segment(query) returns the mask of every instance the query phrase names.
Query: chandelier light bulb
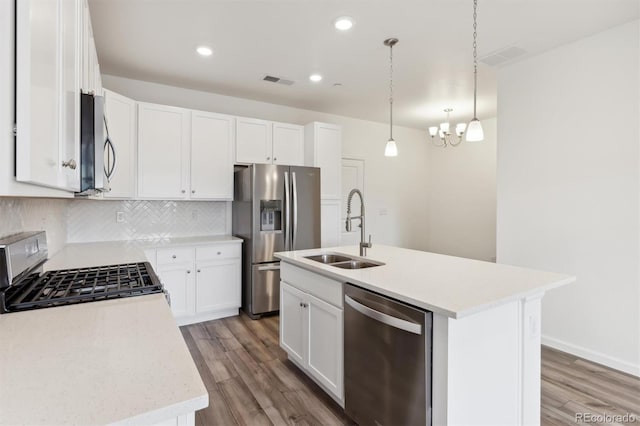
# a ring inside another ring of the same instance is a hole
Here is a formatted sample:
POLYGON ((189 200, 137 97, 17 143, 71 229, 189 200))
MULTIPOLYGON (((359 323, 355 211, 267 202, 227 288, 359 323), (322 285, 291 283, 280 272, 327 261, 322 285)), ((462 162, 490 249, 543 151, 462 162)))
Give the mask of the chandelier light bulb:
POLYGON ((461 136, 465 131, 466 127, 466 124, 464 123, 458 123, 456 126, 456 134, 457 136, 461 136))
POLYGON ((438 133, 438 127, 434 126, 431 127, 430 126, 428 130, 431 137, 435 137, 438 133))
POLYGON ((444 122, 440 124, 440 128, 442 131, 442 132, 446 134, 449 133, 450 127, 449 122, 444 122))

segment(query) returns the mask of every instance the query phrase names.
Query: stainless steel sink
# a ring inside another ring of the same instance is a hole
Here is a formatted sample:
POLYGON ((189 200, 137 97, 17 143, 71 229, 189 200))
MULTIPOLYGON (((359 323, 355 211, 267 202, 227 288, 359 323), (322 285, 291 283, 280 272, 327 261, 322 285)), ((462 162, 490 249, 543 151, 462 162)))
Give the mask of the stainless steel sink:
POLYGON ((344 269, 361 269, 373 267, 382 265, 381 263, 356 260, 351 260, 351 261, 332 264, 331 266, 344 269))
POLYGON ((351 261, 352 258, 340 255, 334 254, 324 254, 320 255, 309 256, 305 258, 318 262, 326 264, 331 264, 340 262, 351 261))
POLYGON ((384 263, 356 258, 333 253, 329 253, 325 254, 309 256, 305 258, 331 266, 343 269, 361 269, 384 265, 384 263))

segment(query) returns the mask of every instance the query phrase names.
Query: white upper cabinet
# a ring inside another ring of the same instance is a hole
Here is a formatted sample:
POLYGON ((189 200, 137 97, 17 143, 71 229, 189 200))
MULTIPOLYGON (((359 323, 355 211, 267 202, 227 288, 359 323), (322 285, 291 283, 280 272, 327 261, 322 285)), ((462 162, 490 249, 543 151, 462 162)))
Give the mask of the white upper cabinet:
POLYGON ((72 191, 79 191, 79 106, 81 63, 82 0, 21 0, 16 3, 16 124, 17 132, 16 155, 16 180, 72 191))
POLYGON ((105 120, 107 124, 109 140, 104 152, 104 162, 106 171, 112 173, 108 180, 109 191, 103 193, 104 198, 114 198, 123 199, 135 197, 135 188, 136 174, 135 161, 137 132, 136 119, 136 101, 113 92, 105 90, 105 120))
POLYGON ((191 120, 191 199, 208 199, 233 200, 233 144, 235 132, 235 117, 198 111, 191 111, 191 120))
POLYGON ((190 193, 189 182, 190 144, 189 136, 190 130, 190 111, 180 108, 154 104, 138 103, 138 194, 140 198, 173 199, 186 199, 190 193))
POLYGON ((255 119, 241 118, 236 118, 236 162, 249 164, 254 163, 263 163, 272 164, 272 123, 268 121, 255 119))
POLYGON ((273 122, 273 147, 272 151, 273 157, 273 164, 303 166, 304 164, 304 126, 282 123, 277 123, 273 122))
POLYGON ((305 165, 321 168, 321 198, 326 199, 341 199, 341 168, 342 146, 342 130, 340 126, 324 123, 314 122, 305 126, 305 165))
POLYGON ((242 118, 236 118, 236 163, 249 164, 253 163, 287 165, 304 165, 304 127, 292 124, 272 122, 263 120, 242 118))

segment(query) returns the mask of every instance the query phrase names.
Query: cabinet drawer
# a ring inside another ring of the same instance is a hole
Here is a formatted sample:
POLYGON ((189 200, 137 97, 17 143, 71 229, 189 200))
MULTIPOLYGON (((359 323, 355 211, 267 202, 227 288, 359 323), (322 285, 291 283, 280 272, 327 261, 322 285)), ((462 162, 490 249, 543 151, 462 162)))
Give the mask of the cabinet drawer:
POLYGON ((208 246, 200 247, 196 248, 196 262, 207 261, 224 259, 241 258, 241 244, 223 244, 225 245, 208 246))
POLYGON ((294 266, 285 262, 281 262, 281 280, 294 287, 310 294, 339 308, 343 308, 343 294, 342 283, 296 266, 294 266))
POLYGON ((157 263, 159 267, 166 265, 188 262, 194 262, 194 253, 192 248, 168 248, 166 249, 158 249, 156 257, 157 257, 157 263))

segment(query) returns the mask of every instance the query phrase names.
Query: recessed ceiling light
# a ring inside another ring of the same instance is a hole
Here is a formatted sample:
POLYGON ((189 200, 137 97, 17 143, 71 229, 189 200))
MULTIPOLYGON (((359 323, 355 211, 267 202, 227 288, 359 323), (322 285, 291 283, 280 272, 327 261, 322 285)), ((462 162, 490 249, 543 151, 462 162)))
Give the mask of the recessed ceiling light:
POLYGON ((211 56, 213 52, 211 48, 207 46, 198 46, 196 50, 198 54, 199 54, 202 56, 211 56))
POLYGON ((350 30, 353 26, 354 24, 353 19, 347 16, 337 18, 334 22, 334 25, 336 29, 343 31, 350 30))
POLYGON ((316 73, 309 76, 309 80, 313 82, 317 82, 321 81, 323 77, 319 74, 316 73))

